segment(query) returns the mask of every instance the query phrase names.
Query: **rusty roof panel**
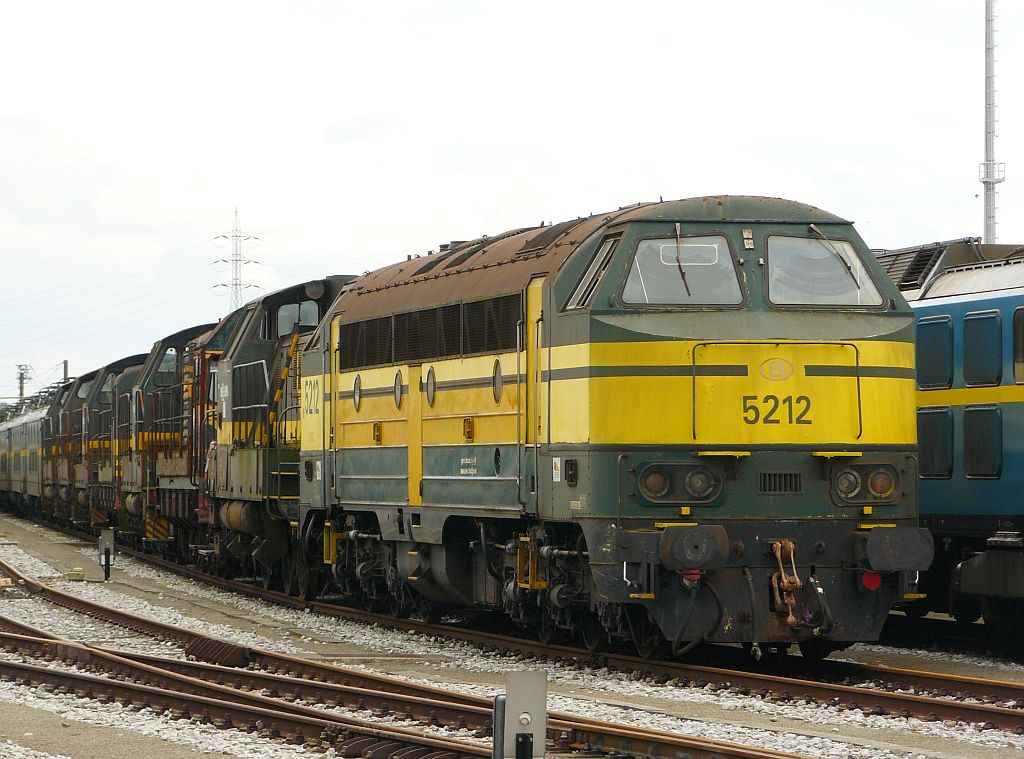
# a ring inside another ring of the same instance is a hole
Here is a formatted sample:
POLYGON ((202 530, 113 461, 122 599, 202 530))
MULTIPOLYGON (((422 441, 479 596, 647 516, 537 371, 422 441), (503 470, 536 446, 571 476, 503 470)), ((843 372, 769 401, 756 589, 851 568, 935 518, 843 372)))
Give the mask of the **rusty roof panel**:
POLYGON ((535 233, 536 228, 517 230, 495 237, 471 241, 454 249, 454 255, 440 265, 411 267, 408 261, 372 272, 359 279, 356 287, 336 303, 336 312, 343 312, 345 321, 357 321, 378 316, 469 300, 481 299, 516 292, 524 288, 533 276, 556 270, 572 251, 592 233, 606 223, 606 217, 591 217, 573 222, 573 231, 545 247, 524 254, 519 252, 535 233))
POLYGON ((636 204, 611 212, 560 223, 550 227, 517 229, 500 235, 461 243, 425 262, 415 259, 379 269, 360 278, 335 304, 334 313, 343 313, 346 322, 458 302, 489 298, 521 291, 533 276, 556 271, 570 254, 588 237, 606 226, 630 222, 700 222, 736 221, 796 223, 849 223, 840 218, 809 205, 775 198, 748 196, 706 196, 674 201, 636 204))
POLYGON ((568 221, 542 228, 540 232, 528 239, 518 253, 522 254, 542 249, 546 247, 577 225, 584 221, 583 217, 577 219, 568 221))

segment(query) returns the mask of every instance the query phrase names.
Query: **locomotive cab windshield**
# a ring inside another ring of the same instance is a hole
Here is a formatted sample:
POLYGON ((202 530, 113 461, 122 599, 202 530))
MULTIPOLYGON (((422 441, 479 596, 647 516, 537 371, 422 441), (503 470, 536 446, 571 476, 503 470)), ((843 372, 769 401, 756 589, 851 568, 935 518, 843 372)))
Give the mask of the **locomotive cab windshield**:
POLYGON ((676 224, 676 237, 641 239, 638 243, 622 293, 623 303, 631 305, 699 306, 708 305, 740 305, 744 299, 735 260, 726 238, 721 235, 701 235, 682 237, 676 224))
POLYGON ((817 237, 800 237, 785 235, 769 235, 767 243, 768 300, 774 305, 877 307, 883 304, 882 296, 867 272, 864 263, 850 242, 840 239, 830 239, 819 232, 817 237))

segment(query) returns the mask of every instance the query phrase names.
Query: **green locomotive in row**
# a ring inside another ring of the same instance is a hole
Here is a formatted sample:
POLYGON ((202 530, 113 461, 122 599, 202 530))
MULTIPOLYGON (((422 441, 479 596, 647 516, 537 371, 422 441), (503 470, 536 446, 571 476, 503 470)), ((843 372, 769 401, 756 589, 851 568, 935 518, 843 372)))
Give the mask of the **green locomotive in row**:
MULTIPOLYGON (((876 637, 892 604, 916 597, 916 577, 932 560, 931 537, 917 527, 913 316, 849 222, 812 207, 779 199, 725 196, 643 204, 604 214, 457 243, 359 277, 327 277, 259 298, 212 328, 198 329, 174 351, 176 394, 121 377, 113 382, 164 411, 127 424, 113 408, 110 424, 127 432, 105 449, 114 477, 97 521, 115 520, 126 534, 222 572, 249 572, 302 597, 333 593, 367 607, 435 617, 450 609, 497 610, 546 639, 573 635, 592 648, 623 640, 645 653, 680 652, 705 639, 785 649, 796 643, 810 656, 876 637), (125 487, 130 457, 137 472, 153 472, 135 501, 125 487)), ((9 475, 0 487, 24 504, 9 475)))

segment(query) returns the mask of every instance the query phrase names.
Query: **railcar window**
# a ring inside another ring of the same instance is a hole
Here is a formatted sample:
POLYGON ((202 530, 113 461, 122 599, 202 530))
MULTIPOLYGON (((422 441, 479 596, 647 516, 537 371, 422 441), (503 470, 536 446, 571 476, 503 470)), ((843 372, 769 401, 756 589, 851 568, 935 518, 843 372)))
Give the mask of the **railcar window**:
POLYGON ((316 301, 309 300, 301 303, 284 304, 277 309, 277 330, 276 337, 282 337, 290 334, 297 325, 300 332, 306 332, 310 328, 315 328, 319 322, 319 311, 316 301))
POLYGON ((948 478, 952 475, 953 453, 953 426, 951 413, 949 407, 928 407, 919 409, 917 417, 918 423, 919 453, 919 473, 922 478, 948 478))
POLYGON ((1000 477, 1002 461, 1002 435, 1001 414, 999 406, 992 404, 966 406, 964 410, 964 468, 967 478, 977 478, 996 479, 1000 477))
POLYGON ((209 350, 223 350, 226 346, 228 340, 233 333, 235 328, 239 323, 243 314, 243 309, 237 309, 222 322, 222 326, 215 332, 205 347, 209 350))
POLYGON ((1016 383, 1024 383, 1024 307, 1015 311, 1013 317, 1012 329, 1014 377, 1016 383))
POLYGON ((594 254, 585 273, 567 302, 566 309, 576 309, 585 308, 590 305, 593 295, 605 272, 619 240, 618 236, 604 240, 594 254))
POLYGON ((232 386, 231 390, 232 408, 232 421, 254 423, 261 419, 262 410, 266 408, 268 381, 265 362, 260 361, 232 367, 232 386))
POLYGON ((921 389, 933 389, 950 388, 952 380, 952 324, 949 316, 924 317, 918 322, 915 348, 918 385, 921 389))
POLYGON ((723 236, 649 239, 640 241, 622 292, 622 302, 631 305, 740 305, 743 299, 735 264, 726 240, 723 236))
POLYGON ((852 245, 846 241, 773 235, 768 238, 767 276, 769 300, 776 305, 806 305, 872 307, 881 306, 883 299, 852 245))
POLYGON ((112 401, 112 393, 116 377, 113 372, 109 372, 106 377, 100 390, 100 394, 98 399, 100 403, 109 405, 112 401))
POLYGON ((160 387, 167 387, 175 384, 177 372, 177 350, 173 347, 168 347, 162 356, 154 377, 155 384, 160 387))
POLYGON ((965 383, 969 385, 995 385, 1000 383, 1002 366, 1002 339, 1001 320, 998 312, 980 312, 967 314, 964 319, 963 332, 963 371, 965 383))
POLYGON ((87 398, 90 392, 94 380, 89 380, 82 383, 79 387, 77 392, 77 396, 79 399, 83 399, 87 398))

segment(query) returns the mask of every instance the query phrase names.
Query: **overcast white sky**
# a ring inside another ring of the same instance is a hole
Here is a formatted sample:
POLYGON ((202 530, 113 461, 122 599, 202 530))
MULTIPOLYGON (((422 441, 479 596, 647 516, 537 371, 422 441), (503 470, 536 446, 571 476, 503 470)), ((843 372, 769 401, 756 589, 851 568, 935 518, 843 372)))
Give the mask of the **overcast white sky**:
MULTIPOLYGON (((439 1, 428 3, 80 3, 3 3, 0 26, 0 397, 15 394, 16 363, 32 365, 35 387, 58 378, 63 358, 77 374, 129 353, 145 352, 158 336, 222 316, 228 310, 224 258, 231 250, 215 236, 229 231, 238 205, 244 230, 262 239, 247 246, 246 278, 264 291, 330 273, 362 272, 453 240, 596 212, 643 200, 721 193, 773 195, 805 201, 853 220, 870 246, 892 247, 982 233, 979 164, 983 157, 984 0, 740 1, 482 3, 439 1)), ((1007 181, 1000 186, 1000 242, 1024 242, 1024 1, 999 2, 999 159, 1007 163, 1007 181)))

